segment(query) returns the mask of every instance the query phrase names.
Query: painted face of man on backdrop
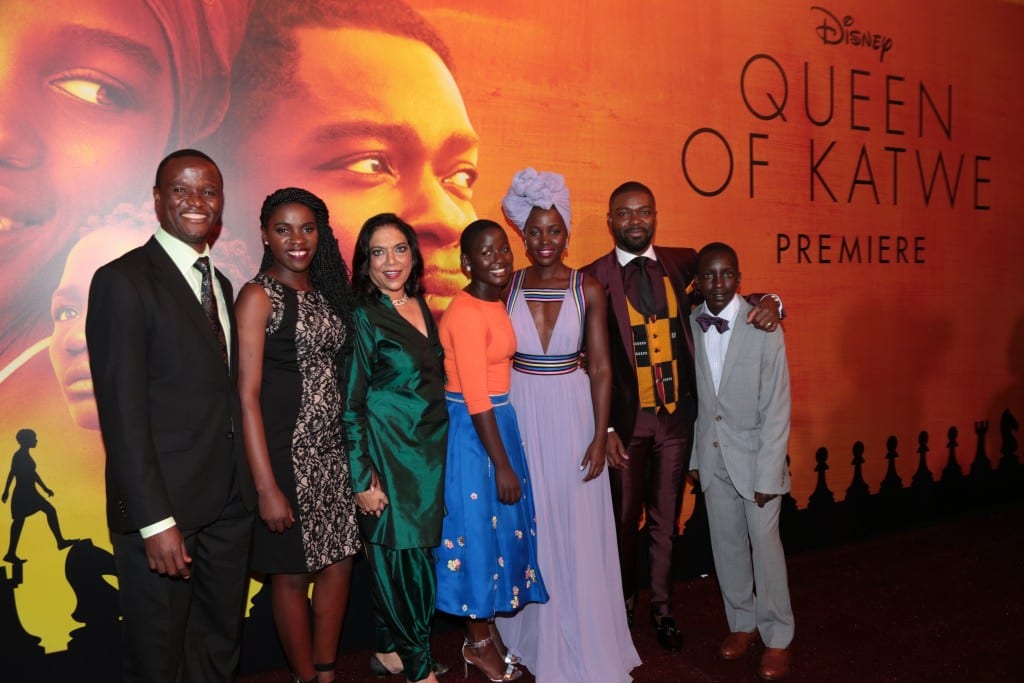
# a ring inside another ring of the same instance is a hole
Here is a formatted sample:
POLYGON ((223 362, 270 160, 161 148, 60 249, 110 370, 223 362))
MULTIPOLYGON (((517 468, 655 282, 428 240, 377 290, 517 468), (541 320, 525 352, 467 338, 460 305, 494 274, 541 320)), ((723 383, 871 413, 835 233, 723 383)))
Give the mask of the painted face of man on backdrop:
MULTIPOLYGON (((7 286, 0 288, 0 326, 8 332, 12 306, 47 296, 59 276, 63 258, 89 216, 101 215, 118 200, 137 198, 145 191, 133 160, 159 158, 164 152, 174 117, 171 69, 165 38, 152 12, 141 2, 96 0, 85 3, 66 0, 5 4, 0 30, 0 92, 5 93, 0 108, 0 271, 7 286)), ((29 302, 37 309, 45 310, 38 300, 29 302)))
POLYGON ((283 94, 234 151, 236 166, 243 173, 251 204, 253 195, 287 185, 303 186, 325 198, 342 254, 349 260, 359 227, 369 216, 393 211, 416 228, 426 260, 424 283, 432 310, 441 311, 465 281, 460 272, 457 239, 462 228, 477 217, 470 202, 477 174, 478 142, 455 81, 440 57, 423 42, 371 30, 302 28, 294 32, 300 53, 295 78, 302 86, 283 94))

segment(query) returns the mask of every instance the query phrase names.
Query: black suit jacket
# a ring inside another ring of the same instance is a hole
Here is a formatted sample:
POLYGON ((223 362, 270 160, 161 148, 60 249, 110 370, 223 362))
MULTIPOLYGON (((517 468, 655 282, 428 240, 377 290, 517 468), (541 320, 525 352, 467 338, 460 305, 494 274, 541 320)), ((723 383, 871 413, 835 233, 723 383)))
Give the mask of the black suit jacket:
POLYGON ((107 517, 110 530, 123 533, 136 530, 173 515, 182 531, 199 528, 215 520, 227 501, 233 480, 237 480, 246 506, 252 509, 255 497, 241 434, 241 411, 236 389, 237 341, 230 282, 217 272, 231 322, 231 368, 226 370, 215 335, 194 292, 154 237, 145 244, 97 270, 90 288, 86 330, 95 395, 106 454, 107 517))
MULTIPOLYGON (((613 249, 584 268, 584 272, 602 283, 608 298, 607 302, 610 356, 613 373, 613 385, 610 424, 615 428, 624 444, 628 444, 632 436, 639 407, 639 394, 626 297, 621 267, 613 249)), ((691 427, 696 414, 692 333, 688 322, 692 301, 685 289, 695 275, 697 252, 688 248, 655 247, 655 253, 673 288, 683 333, 674 340, 674 353, 681 373, 685 373, 685 381, 678 386, 677 409, 672 415, 675 419, 687 421, 691 427)))

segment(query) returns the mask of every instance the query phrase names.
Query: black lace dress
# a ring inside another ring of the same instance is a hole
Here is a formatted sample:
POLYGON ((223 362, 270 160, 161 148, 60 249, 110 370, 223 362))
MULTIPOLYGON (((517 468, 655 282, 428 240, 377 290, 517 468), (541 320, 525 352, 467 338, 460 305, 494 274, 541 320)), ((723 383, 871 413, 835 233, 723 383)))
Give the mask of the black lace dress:
POLYGON ((261 395, 261 409, 272 468, 279 487, 289 500, 296 518, 294 526, 282 534, 273 533, 257 518, 253 539, 252 570, 267 573, 296 573, 318 570, 358 552, 361 547, 350 474, 340 417, 341 401, 335 357, 348 334, 319 291, 296 291, 263 273, 252 279, 265 290, 272 304, 272 314, 266 330, 261 395))

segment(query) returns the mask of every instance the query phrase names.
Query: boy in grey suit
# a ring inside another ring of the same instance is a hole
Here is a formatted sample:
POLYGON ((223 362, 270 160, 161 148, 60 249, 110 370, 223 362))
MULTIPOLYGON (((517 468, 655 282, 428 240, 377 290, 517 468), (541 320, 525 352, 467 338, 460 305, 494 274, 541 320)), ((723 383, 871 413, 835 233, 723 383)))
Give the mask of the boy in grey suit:
POLYGON ((781 495, 791 490, 786 458, 790 423, 790 390, 783 332, 768 334, 745 323, 750 304, 735 295, 741 278, 735 250, 717 241, 706 246, 698 254, 695 284, 705 301, 690 317, 694 343, 698 407, 690 474, 699 480, 707 507, 713 555, 730 631, 719 651, 724 659, 737 659, 746 653, 759 634, 766 647, 757 673, 765 680, 779 680, 789 674, 790 658, 789 647, 794 631, 784 554, 779 532, 781 495))

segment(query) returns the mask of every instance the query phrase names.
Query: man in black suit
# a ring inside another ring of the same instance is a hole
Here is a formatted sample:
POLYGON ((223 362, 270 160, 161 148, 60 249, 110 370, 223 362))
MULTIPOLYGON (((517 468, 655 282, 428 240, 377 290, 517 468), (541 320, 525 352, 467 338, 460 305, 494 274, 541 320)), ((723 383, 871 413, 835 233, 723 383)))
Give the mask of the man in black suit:
MULTIPOLYGON (((631 181, 618 186, 610 196, 607 223, 616 247, 584 268, 584 272, 601 282, 608 296, 609 347, 614 374, 608 448, 628 455, 626 468, 609 470, 625 601, 630 624, 637 582, 635 574, 638 526, 645 509, 650 546, 650 616, 662 647, 672 652, 682 649, 682 636, 671 614, 672 548, 683 481, 690 455, 696 411, 696 389, 694 381, 693 341, 688 320, 693 301, 691 283, 696 271, 696 251, 686 248, 653 246, 658 215, 652 191, 640 182, 631 181)), ((780 310, 773 294, 755 307, 747 321, 762 329, 777 329, 780 310)), ((763 297, 752 294, 755 304, 763 297)))
POLYGON ((160 162, 153 191, 155 211, 160 224, 154 238, 96 271, 90 287, 86 334, 101 431, 106 451, 107 516, 117 568, 123 633, 123 672, 125 682, 230 681, 238 661, 254 494, 240 433, 240 408, 236 390, 237 343, 230 282, 210 265, 208 239, 219 224, 223 207, 223 180, 217 165, 201 151, 180 149, 160 162))

